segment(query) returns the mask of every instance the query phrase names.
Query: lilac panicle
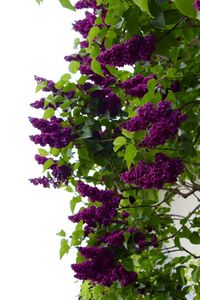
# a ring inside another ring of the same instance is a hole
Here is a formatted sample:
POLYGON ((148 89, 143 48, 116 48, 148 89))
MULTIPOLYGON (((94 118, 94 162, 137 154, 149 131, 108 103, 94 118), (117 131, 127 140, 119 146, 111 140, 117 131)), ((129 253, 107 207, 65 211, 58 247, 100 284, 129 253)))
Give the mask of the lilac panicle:
POLYGON ((62 127, 61 123, 64 121, 61 118, 53 117, 49 120, 34 118, 29 118, 30 121, 33 126, 41 131, 41 134, 38 134, 30 136, 30 138, 35 144, 39 144, 42 146, 49 145, 50 147, 57 148, 62 148, 69 144, 70 142, 74 140, 75 137, 72 131, 71 127, 67 126, 68 127, 62 127))
POLYGON ((122 286, 125 286, 134 282, 137 278, 137 273, 133 272, 129 272, 125 270, 121 264, 115 262, 114 254, 112 250, 106 247, 96 247, 93 246, 89 247, 79 247, 79 250, 82 256, 83 256, 87 259, 83 262, 78 264, 72 264, 71 266, 75 273, 75 277, 82 280, 89 280, 93 283, 99 284, 103 286, 111 286, 114 281, 119 280, 122 286))
POLYGON ((147 130, 147 134, 143 140, 139 144, 139 146, 150 148, 154 148, 158 145, 165 144, 166 140, 174 138, 177 134, 180 123, 186 121, 187 116, 176 109, 171 109, 172 102, 163 100, 157 104, 156 108, 153 103, 149 102, 142 106, 138 110, 138 115, 125 122, 121 127, 126 129, 128 131, 132 131, 147 130))
POLYGON ((121 174, 120 177, 122 181, 128 184, 134 184, 140 188, 147 189, 162 189, 164 184, 170 183, 172 184, 176 182, 177 178, 184 170, 184 166, 180 159, 176 158, 170 158, 165 155, 161 153, 157 153, 155 157, 155 161, 151 163, 144 162, 144 160, 140 161, 137 167, 133 167, 132 169, 121 174))
POLYGON ((76 2, 75 7, 77 9, 85 9, 89 8, 96 9, 97 7, 97 5, 96 0, 78 0, 80 1, 76 2))
POLYGON ((196 11, 200 11, 200 0, 195 0, 194 3, 194 7, 196 11))
POLYGON ((98 57, 99 62, 108 65, 122 67, 125 65, 133 65, 135 62, 140 61, 149 61, 153 52, 155 51, 155 44, 156 40, 154 36, 152 35, 148 35, 144 37, 143 37, 136 35, 135 36, 125 42, 124 42, 120 44, 114 45, 110 48, 102 52, 98 57))
POLYGON ((87 11, 85 13, 85 19, 77 21, 73 24, 73 29, 78 32, 84 37, 82 38, 87 38, 88 34, 90 30, 93 26, 95 22, 96 18, 97 17, 93 14, 87 11))
POLYGON ((153 74, 149 75, 150 76, 145 77, 140 74, 138 74, 132 78, 125 81, 120 84, 119 86, 125 90, 126 94, 140 98, 141 98, 146 94, 148 90, 147 86, 147 82, 151 79, 155 78, 157 77, 153 74))

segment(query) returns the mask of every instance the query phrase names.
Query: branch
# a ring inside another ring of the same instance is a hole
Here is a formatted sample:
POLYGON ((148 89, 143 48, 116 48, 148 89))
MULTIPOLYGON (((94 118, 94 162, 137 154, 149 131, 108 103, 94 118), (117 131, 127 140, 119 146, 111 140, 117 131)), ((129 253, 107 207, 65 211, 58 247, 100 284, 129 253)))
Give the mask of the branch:
POLYGON ((180 230, 178 230, 172 235, 168 237, 162 239, 157 242, 160 243, 166 240, 168 240, 174 238, 182 229, 188 221, 193 214, 200 208, 200 204, 196 206, 188 215, 185 219, 185 220, 182 225, 179 229, 180 230))
POLYGON ((166 254, 174 252, 179 252, 184 251, 195 258, 196 259, 200 258, 200 256, 198 256, 194 254, 185 248, 183 247, 179 248, 181 249, 174 249, 167 251, 169 250, 167 250, 163 252, 162 253, 162 254, 166 254))
POLYGON ((165 33, 165 34, 158 39, 157 42, 159 42, 168 35, 176 28, 177 28, 179 24, 180 24, 185 20, 188 18, 184 16, 184 17, 181 18, 171 29, 166 32, 165 33))

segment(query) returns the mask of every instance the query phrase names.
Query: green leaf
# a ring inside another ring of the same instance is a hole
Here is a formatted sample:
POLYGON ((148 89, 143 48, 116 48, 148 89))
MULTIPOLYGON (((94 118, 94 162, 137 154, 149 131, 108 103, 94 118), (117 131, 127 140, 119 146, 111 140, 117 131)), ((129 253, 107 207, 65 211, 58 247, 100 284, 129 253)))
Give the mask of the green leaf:
POLYGON ((170 57, 174 64, 176 64, 179 52, 179 47, 172 47, 169 52, 170 53, 170 57))
POLYGON ((65 231, 63 230, 59 230, 61 231, 57 233, 58 236, 65 237, 66 235, 65 231))
POLYGON ((91 28, 88 35, 88 40, 90 44, 92 43, 95 37, 99 34, 100 30, 101 29, 97 26, 95 26, 91 28))
POLYGON ((103 72, 101 66, 101 64, 95 59, 93 59, 91 63, 91 68, 93 72, 103 77, 104 77, 103 72))
POLYGON ((153 94, 154 94, 155 90, 155 85, 156 87, 157 81, 154 79, 150 79, 147 83, 148 91, 153 94))
POLYGON ((122 263, 125 269, 126 270, 130 272, 134 270, 133 261, 131 258, 123 258, 122 261, 122 263))
POLYGON ((200 267, 196 267, 192 272, 192 279, 196 282, 200 282, 200 267))
POLYGON ((116 138, 113 143, 114 145, 114 150, 115 152, 119 149, 124 145, 125 145, 127 141, 125 137, 121 136, 120 136, 116 138))
POLYGON ((130 132, 123 128, 122 130, 122 134, 126 137, 128 138, 132 138, 133 136, 133 132, 130 132))
POLYGON ((46 156, 49 154, 48 151, 44 150, 46 149, 40 148, 39 147, 38 152, 40 155, 45 157, 46 156))
POLYGON ((200 244, 200 234, 199 236, 198 232, 192 232, 189 237, 190 242, 194 244, 200 244))
POLYGON ((175 4, 178 10, 184 15, 190 17, 195 18, 196 14, 196 12, 193 5, 194 5, 194 0, 175 0, 175 4))
POLYGON ((91 137, 92 135, 92 133, 90 127, 87 127, 83 129, 83 134, 81 136, 82 139, 86 139, 91 137))
POLYGON ((43 167, 43 171, 45 171, 49 169, 54 163, 53 160, 49 159, 44 163, 43 167))
POLYGON ((72 234, 72 238, 71 243, 73 246, 77 246, 80 245, 84 237, 84 231, 82 229, 83 223, 81 220, 77 225, 75 230, 72 234))
POLYGON ((74 74, 78 72, 76 71, 78 71, 80 66, 80 62, 76 61, 71 61, 69 65, 69 68, 68 68, 70 72, 74 74))
POLYGON ((51 154, 54 156, 58 156, 60 152, 60 149, 55 148, 51 148, 50 153, 51 154))
POLYGON ((76 10, 72 4, 71 4, 69 0, 59 0, 62 6, 69 9, 73 11, 77 11, 76 10))
POLYGON ((74 196, 70 202, 70 208, 72 213, 74 213, 75 208, 77 204, 77 203, 81 202, 81 196, 76 196, 75 198, 74 196))
POLYGON ((47 87, 47 82, 39 82, 41 83, 37 84, 35 92, 36 92, 36 93, 40 91, 44 88, 47 87))
POLYGON ((55 112, 53 108, 47 108, 44 112, 43 117, 44 119, 48 119, 52 117, 53 117, 55 112))
POLYGON ((62 239, 61 241, 60 252, 60 259, 65 255, 63 254, 68 254, 70 247, 66 239, 62 239))
POLYGON ((150 12, 148 4, 148 0, 133 0, 133 1, 141 10, 145 12, 151 16, 152 16, 150 12))
POLYGON ((40 3, 44 2, 42 1, 44 0, 35 0, 40 6, 40 3))
POLYGON ((137 147, 136 149, 135 145, 131 144, 129 145, 127 145, 125 150, 125 154, 124 158, 126 161, 128 169, 130 169, 132 163, 137 153, 137 147))

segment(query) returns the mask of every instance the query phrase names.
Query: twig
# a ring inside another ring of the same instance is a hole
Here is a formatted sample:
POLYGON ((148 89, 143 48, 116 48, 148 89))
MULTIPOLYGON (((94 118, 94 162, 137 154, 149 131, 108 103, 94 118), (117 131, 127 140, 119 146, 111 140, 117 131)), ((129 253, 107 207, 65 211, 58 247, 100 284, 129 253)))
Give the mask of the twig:
POLYGON ((185 219, 185 220, 180 228, 175 233, 168 237, 162 239, 157 242, 160 243, 166 240, 168 240, 175 237, 182 229, 193 214, 200 208, 200 204, 196 206, 188 215, 185 219))
POLYGON ((176 28, 177 28, 179 24, 180 24, 185 20, 188 18, 184 16, 185 17, 183 17, 169 30, 162 36, 157 40, 157 44, 159 42, 168 35, 176 28))

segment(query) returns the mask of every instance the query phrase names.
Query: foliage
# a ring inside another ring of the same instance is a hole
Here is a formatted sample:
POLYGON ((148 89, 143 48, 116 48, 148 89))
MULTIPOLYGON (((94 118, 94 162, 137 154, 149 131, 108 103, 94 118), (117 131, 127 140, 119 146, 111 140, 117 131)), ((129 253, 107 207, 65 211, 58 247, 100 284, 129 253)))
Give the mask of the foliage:
POLYGON ((183 246, 182 238, 196 245, 200 245, 200 207, 198 193, 200 189, 199 181, 200 161, 199 143, 200 139, 200 104, 199 91, 200 53, 199 48, 200 6, 197 1, 169 0, 80 0, 73 7, 69 0, 61 1, 62 6, 71 10, 89 9, 84 20, 79 20, 73 24, 74 30, 80 33, 74 44, 75 54, 64 57, 69 64, 69 73, 62 75, 58 83, 36 76, 37 85, 36 92, 41 90, 47 93, 43 98, 31 104, 33 108, 44 110, 42 119, 29 118, 34 127, 40 130, 40 134, 31 136, 31 140, 40 145, 36 161, 43 166, 44 177, 31 179, 32 184, 65 189, 73 194, 70 204, 72 215, 68 219, 77 224, 73 234, 60 230, 61 242, 60 257, 69 252, 71 247, 77 247, 77 262, 71 266, 82 283, 79 299, 84 300, 154 299, 158 300, 185 299, 191 291, 195 300, 199 299, 200 289, 200 257, 183 246), (183 202, 193 194, 194 208, 185 216, 170 213, 175 196, 182 197, 183 202), (170 257, 171 252, 177 253, 175 258, 170 257), (129 72, 123 65, 130 65, 129 72))

